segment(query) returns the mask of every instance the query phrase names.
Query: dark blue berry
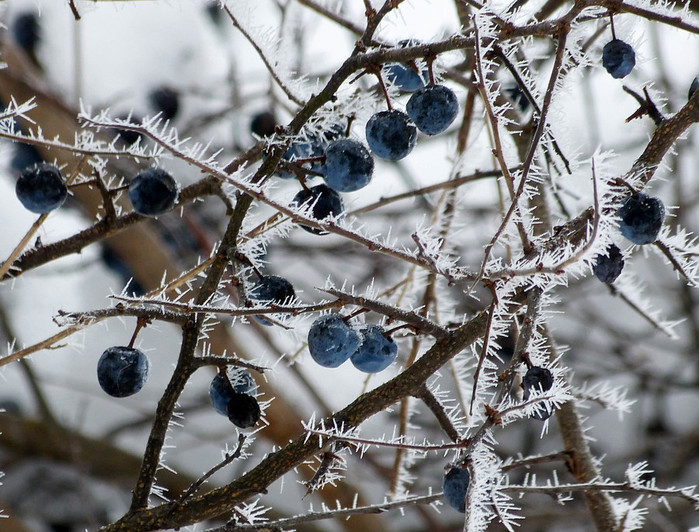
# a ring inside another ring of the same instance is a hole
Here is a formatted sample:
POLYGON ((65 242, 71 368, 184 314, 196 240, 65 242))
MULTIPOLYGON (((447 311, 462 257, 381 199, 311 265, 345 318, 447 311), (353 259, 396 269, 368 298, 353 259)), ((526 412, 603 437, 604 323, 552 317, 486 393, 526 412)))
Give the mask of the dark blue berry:
POLYGON ((470 480, 470 474, 466 468, 457 467, 453 467, 444 475, 443 482, 443 494, 445 499, 450 506, 461 513, 465 513, 465 500, 470 480))
POLYGON ((418 90, 412 95, 407 104, 406 109, 408 115, 421 132, 430 135, 438 134, 446 130, 455 119, 459 109, 457 97, 453 91, 444 85, 431 85, 418 90))
MULTIPOLYGON (((129 146, 135 143, 142 138, 142 134, 140 132, 127 129, 122 129, 117 127, 113 130, 118 133, 119 137, 123 144, 129 146)), ((116 118, 127 121, 127 120, 132 124, 140 124, 143 120, 139 117, 135 117, 131 115, 127 114, 121 114, 116 118)))
MULTIPOLYGON (((330 217, 336 217, 343 213, 344 209, 342 199, 339 193, 326 185, 321 184, 307 189, 303 189, 296 194, 293 199, 291 204, 291 208, 310 207, 310 215, 314 218, 320 221, 330 217)), ((300 225, 303 229, 314 234, 321 235, 329 234, 327 232, 319 229, 304 225, 300 225)))
POLYGON ((179 113, 180 102, 179 93, 175 90, 166 86, 162 86, 152 91, 148 97, 150 103, 155 110, 160 113, 161 117, 165 120, 171 120, 179 113))
POLYGON ((113 346, 104 351, 97 364, 97 374, 99 384, 104 391, 111 396, 120 398, 132 395, 141 390, 147 379, 149 371, 149 362, 147 357, 139 350, 124 346, 113 346))
MULTIPOLYGON (((409 63, 395 63, 388 65, 385 69, 385 73, 389 81, 404 92, 414 92, 424 86, 424 81, 428 76, 428 71, 425 67, 420 73, 416 68, 416 65, 409 63)), ((402 40, 398 43, 399 47, 403 48, 411 46, 418 46, 420 42, 413 39, 402 40)))
MULTIPOLYGON (((322 164, 319 162, 307 162, 304 160, 323 156, 323 146, 318 138, 312 137, 306 140, 296 139, 292 143, 282 156, 282 160, 291 163, 298 161, 301 168, 309 169, 315 172, 322 173, 322 164)), ((295 173, 283 170, 278 174, 285 179, 290 179, 296 177, 295 173)))
MULTIPOLYGON (((274 303, 279 304, 288 303, 295 298, 295 292, 292 284, 286 279, 280 276, 270 275, 262 278, 251 287, 248 294, 250 300, 266 304, 274 303)), ((265 325, 272 325, 272 323, 261 316, 254 316, 258 321, 265 325)))
POLYGON ((417 72, 410 66, 406 64, 395 63, 386 67, 385 72, 388 80, 400 89, 406 92, 413 92, 423 87, 424 85, 424 79, 428 73, 424 70, 421 74, 417 72))
MULTIPOLYGON (((522 379, 523 397, 525 401, 529 399, 532 390, 544 392, 550 390, 553 384, 553 376, 549 369, 536 366, 531 366, 522 379)), ((542 403, 531 417, 542 421, 548 419, 554 412, 542 403)))
POLYGON ((10 164, 13 170, 19 173, 31 166, 44 162, 42 157, 34 145, 18 142, 13 144, 13 152, 10 164))
POLYGON ((315 362, 324 367, 331 368, 339 367, 343 363, 358 349, 360 341, 360 336, 358 332, 347 325, 340 315, 334 314, 329 314, 317 318, 313 323, 308 334, 308 345, 311 356, 315 362))
POLYGON ((234 393, 248 394, 254 397, 257 393, 257 386, 253 378, 248 371, 241 368, 235 368, 228 371, 227 375, 217 374, 212 381, 209 388, 209 395, 211 403, 215 411, 221 415, 227 416, 227 405, 232 398, 234 393))
POLYGON ((635 193, 627 199, 617 212, 619 219, 619 225, 622 235, 635 244, 641 245, 651 243, 656 240, 662 226, 665 214, 665 209, 663 203, 658 198, 652 197, 642 193, 635 193))
POLYGON ((255 425, 259 419, 261 414, 261 410, 258 401, 250 395, 243 393, 233 392, 231 397, 226 406, 226 415, 231 422, 238 427, 244 429, 249 428, 255 425))
POLYGON ((31 55, 35 53, 37 46, 41 39, 40 25, 36 14, 32 12, 26 12, 17 16, 11 27, 12 34, 15 41, 24 51, 31 55))
POLYGON ((368 184, 372 177, 374 166, 374 161, 368 149, 360 142, 353 139, 343 138, 330 143, 325 152, 326 159, 324 167, 325 179, 328 186, 340 192, 349 192, 359 190, 368 184))
POLYGON ((55 165, 40 163, 22 171, 16 183, 15 191, 18 198, 25 208, 32 212, 40 214, 47 213, 61 206, 67 197, 67 188, 59 170, 55 165))
POLYGON ((699 90, 699 76, 696 76, 693 80, 690 86, 688 93, 688 99, 691 99, 694 93, 698 88, 699 90))
POLYGON ((140 172, 134 177, 129 186, 128 194, 135 211, 139 214, 146 216, 157 216, 170 210, 174 207, 178 194, 177 184, 173 177, 168 172, 161 168, 149 168, 140 172))
POLYGON ((600 281, 610 284, 614 282, 618 278, 622 271, 624 266, 624 258, 619 248, 614 244, 610 244, 606 251, 605 255, 600 254, 596 257, 596 261, 593 267, 594 273, 600 281))
POLYGON ((530 102, 526 95, 519 86, 515 84, 504 89, 514 104, 518 107, 521 112, 524 113, 528 110, 530 106, 530 102))
POLYGON ((275 132, 275 128, 277 124, 276 119, 273 113, 269 111, 264 111, 254 115, 250 124, 250 129, 253 134, 259 137, 265 137, 272 136, 275 132))
POLYGON ((602 58, 603 65, 608 72, 615 78, 622 78, 628 75, 633 69, 635 65, 635 53, 632 47, 625 42, 619 39, 613 39, 604 46, 602 58))
POLYGON ((388 110, 374 114, 367 123, 365 131, 368 145, 372 152, 379 157, 390 160, 400 160, 409 154, 415 146, 417 139, 417 129, 406 113, 399 110, 388 110))
POLYGON ((376 373, 384 370, 396 359, 397 353, 397 345, 392 338, 385 336, 383 328, 376 325, 360 330, 361 340, 358 349, 351 355, 350 359, 353 365, 359 370, 368 373, 376 373))

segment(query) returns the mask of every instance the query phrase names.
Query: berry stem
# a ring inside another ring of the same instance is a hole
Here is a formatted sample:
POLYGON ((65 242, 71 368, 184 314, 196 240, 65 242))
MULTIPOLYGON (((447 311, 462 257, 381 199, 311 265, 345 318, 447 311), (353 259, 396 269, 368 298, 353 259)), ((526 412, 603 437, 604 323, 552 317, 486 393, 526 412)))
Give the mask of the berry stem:
POLYGON ((136 327, 128 345, 129 348, 133 348, 137 336, 141 329, 146 327, 150 323, 150 319, 142 316, 137 319, 136 327))
POLYGON ((392 110, 392 107, 387 89, 383 80, 380 69, 376 68, 377 69, 372 69, 372 73, 376 75, 377 78, 382 91, 385 97, 387 104, 388 111, 392 110))
POLYGON ((610 17, 611 31, 613 39, 616 39, 615 27, 614 25, 613 14, 610 14, 610 17))
POLYGON ((433 68, 433 64, 436 59, 436 55, 430 55, 425 58, 425 60, 427 64, 429 80, 429 84, 430 86, 435 85, 435 82, 433 68))

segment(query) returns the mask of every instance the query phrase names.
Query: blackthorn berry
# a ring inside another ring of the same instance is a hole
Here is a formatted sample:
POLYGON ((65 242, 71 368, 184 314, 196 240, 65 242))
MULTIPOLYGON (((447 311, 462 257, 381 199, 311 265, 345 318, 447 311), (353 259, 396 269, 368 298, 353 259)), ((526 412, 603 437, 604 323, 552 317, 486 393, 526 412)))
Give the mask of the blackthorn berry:
MULTIPOLYGON (((113 130, 118 133, 119 137, 123 144, 129 146, 135 143, 142 138, 142 133, 128 129, 122 129, 117 127, 113 130)), ((140 117, 127 114, 120 114, 117 118, 123 120, 127 120, 133 124, 139 124, 142 122, 142 118, 140 117)))
MULTIPOLYGON (((286 279, 279 276, 272 275, 265 276, 252 286, 248 293, 248 298, 253 301, 262 302, 267 304, 272 303, 281 304, 288 303, 295 298, 295 292, 292 284, 286 279)), ((272 325, 272 323, 260 316, 254 316, 258 321, 265 325, 272 325)))
MULTIPOLYGON (((327 218, 339 216, 343 212, 344 208, 340 194, 333 189, 324 184, 320 184, 308 189, 303 189, 296 194, 292 201, 291 206, 295 208, 310 206, 310 213, 312 217, 318 220, 323 220, 327 218)), ((303 229, 314 234, 321 235, 329 234, 327 232, 310 226, 300 225, 303 229)))
POLYGON ((635 244, 641 245, 651 243, 656 240, 664 221, 665 211, 664 205, 660 199, 641 193, 635 193, 627 199, 617 212, 619 219, 619 225, 622 235, 635 244))
POLYGON ((45 163, 40 163, 22 171, 16 183, 15 190, 17 197, 26 209, 32 212, 40 214, 47 213, 61 206, 67 197, 67 188, 59 170, 56 166, 45 163))
POLYGON ((248 371, 241 368, 236 368, 228 371, 227 375, 217 374, 212 381, 209 387, 209 395, 211 403, 216 412, 227 417, 227 405, 232 398, 234 393, 248 394, 255 397, 257 393, 257 386, 253 378, 248 371))
POLYGON ((633 69, 635 65, 635 53, 632 47, 625 42, 619 39, 613 39, 604 46, 602 59, 603 65, 608 72, 615 78, 622 78, 628 75, 633 69))
POLYGON ((18 142, 13 144, 13 152, 10 164, 13 170, 19 173, 31 166, 44 162, 42 157, 34 145, 18 142))
POLYGON ((140 215, 153 217, 164 213, 172 209, 176 201, 178 194, 178 189, 177 184, 171 174, 161 168, 156 167, 146 169, 138 173, 132 180, 129 186, 128 194, 135 211, 140 215))
POLYGON ((141 390, 147 380, 149 369, 149 361, 145 354, 139 350, 124 346, 113 346, 104 351, 97 364, 97 374, 99 384, 104 391, 111 396, 120 398, 132 395, 141 390))
POLYGON ((244 429, 249 428, 255 425, 259 419, 261 414, 261 410, 258 402, 254 396, 244 393, 233 392, 231 397, 226 406, 226 415, 231 422, 238 427, 244 429))
POLYGON ((358 332, 350 327, 339 314, 329 314, 317 318, 312 324, 308 334, 308 345, 311 356, 315 362, 324 367, 331 368, 339 367, 343 363, 359 348, 360 336, 358 332))
POLYGON ((698 88, 699 90, 699 76, 696 76, 693 80, 690 86, 688 93, 688 99, 691 99, 694 93, 698 88))
MULTIPOLYGON (((546 391, 550 390, 553 384, 553 375, 548 369, 537 366, 532 366, 525 374, 522 380, 523 398, 526 402, 529 398, 532 390, 546 391)), ((531 417, 542 421, 548 419, 554 412, 542 403, 531 417)))
POLYGON ((431 85, 415 91, 406 105, 406 112, 421 132, 430 135, 438 134, 446 130, 455 119, 458 113, 458 101, 454 91, 443 85, 431 85))
POLYGON ((457 467, 453 467, 444 475, 443 482, 443 494, 445 499, 450 506, 461 513, 465 513, 465 500, 470 480, 470 474, 466 468, 457 467))
MULTIPOLYGON (((424 81, 428 76, 428 71, 426 68, 419 72, 409 63, 394 63, 389 65, 384 69, 388 80, 400 89, 406 92, 414 92, 424 86, 424 81)), ((397 44, 402 48, 420 45, 419 41, 411 39, 402 40, 397 44)))
POLYGON ((374 154, 384 159, 393 160, 400 160, 409 154, 415 146, 417 139, 417 129, 406 113, 399 110, 388 110, 374 114, 366 124, 366 137, 369 147, 374 154))
POLYGON ((385 336, 383 327, 374 325, 360 330, 361 340, 358 349, 351 355, 350 359, 352 363, 357 369, 366 373, 376 373, 385 369, 396 359, 397 353, 397 345, 391 337, 385 336))
POLYGON ((326 158, 324 167, 325 173, 325 179, 328 186, 340 192, 351 192, 362 188, 368 184, 372 177, 374 166, 374 161, 368 149, 360 142, 353 139, 346 138, 336 140, 330 143, 325 151, 326 158))
POLYGON ((273 113, 269 111, 265 111, 255 114, 253 117, 250 124, 250 129, 253 134, 259 137, 265 137, 272 136, 275 132, 275 128, 277 124, 276 119, 273 113))
POLYGON ((161 117, 165 120, 171 120, 179 113, 180 102, 179 93, 170 87, 162 86, 153 90, 148 97, 150 103, 155 110, 160 113, 161 117))
POLYGON ((612 243, 607 249, 606 255, 601 254, 596 257, 596 261, 593 267, 594 273, 600 281, 610 284, 614 282, 618 278, 622 271, 624 266, 624 258, 618 246, 612 243))
POLYGON ((33 56, 37 46, 41 39, 40 26, 37 15, 31 11, 18 15, 12 24, 11 29, 14 40, 24 51, 33 56))

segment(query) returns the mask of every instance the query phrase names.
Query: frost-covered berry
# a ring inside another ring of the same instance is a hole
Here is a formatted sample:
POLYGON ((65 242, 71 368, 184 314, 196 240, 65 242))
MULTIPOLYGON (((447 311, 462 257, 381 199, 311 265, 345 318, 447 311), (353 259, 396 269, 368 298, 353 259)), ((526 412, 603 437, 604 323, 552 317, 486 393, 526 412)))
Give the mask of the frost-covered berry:
POLYGON ((179 93, 170 87, 162 86, 153 90, 148 97, 150 103, 155 110, 160 113, 161 117, 165 120, 171 120, 179 113, 180 102, 179 93))
POLYGON ((275 132, 275 128, 277 124, 275 116, 271 111, 263 111, 254 115, 250 123, 250 129, 253 134, 259 137, 265 137, 272 136, 275 132))
POLYGON ((656 240, 662 226, 665 215, 665 209, 661 200, 642 193, 635 193, 627 199, 617 212, 619 220, 619 225, 622 235, 632 242, 639 245, 651 243, 656 240))
POLYGON ((397 345, 392 338, 385 335, 383 327, 373 325, 359 331, 361 339, 358 349, 351 355, 350 359, 353 365, 359 370, 368 373, 376 373, 384 370, 396 359, 397 353, 397 345))
POLYGON ((421 132, 430 135, 436 135, 446 130, 455 119, 458 113, 458 101, 454 91, 443 85, 431 85, 416 91, 409 100, 406 106, 406 112, 421 132))
POLYGON ((12 169, 19 173, 32 166, 44 162, 43 158, 34 145, 18 142, 13 144, 13 151, 10 165, 12 169))
POLYGON ((601 254, 596 257, 596 261, 593 267, 594 273, 600 281, 610 284, 614 282, 618 278, 622 271, 624 266, 624 259, 619 247, 612 243, 607 249, 605 255, 601 254))
POLYGON ((444 475, 443 482, 443 494, 445 499, 450 506, 461 513, 465 513, 465 500, 470 480, 470 474, 466 468, 457 467, 453 467, 444 475))
POLYGON ((41 29, 37 15, 33 12, 25 12, 16 17, 11 26, 12 35, 17 45, 30 55, 34 54, 37 46, 41 39, 41 29))
POLYGON ((209 387, 209 395, 211 403, 216 412, 223 416, 227 416, 227 405, 232 398, 234 393, 238 393, 247 394, 255 397, 257 393, 257 386, 252 376, 247 370, 240 368, 233 368, 232 370, 228 370, 227 375, 217 374, 212 381, 209 387))
POLYGON ((15 190, 17 197, 25 208, 32 212, 40 214, 47 213, 61 206, 67 197, 67 188, 59 170, 56 166, 45 163, 40 163, 22 171, 16 183, 15 190))
MULTIPOLYGON (((544 392, 550 390, 553 384, 553 376, 549 369, 536 366, 531 366, 522 379, 523 397, 525 401, 529 399, 530 395, 533 390, 544 392)), ((542 421, 547 419, 552 415, 553 411, 548 408, 542 403, 531 417, 542 421)))
POLYGON ((177 199, 178 193, 177 184, 172 175, 163 169, 155 167, 146 169, 138 173, 132 180, 129 186, 128 192, 129 198, 136 212, 141 215, 154 217, 164 213, 172 209, 177 199))
POLYGON ((608 72, 615 78, 622 78, 628 75, 633 69, 635 65, 635 53, 632 47, 625 42, 619 39, 613 39, 604 46, 602 58, 603 65, 608 72))
POLYGON ((343 363, 359 348, 360 336, 358 332, 347 325, 340 315, 334 314, 329 314, 317 318, 312 324, 308 334, 308 346, 311 356, 315 362, 324 367, 331 368, 339 367, 343 363))
MULTIPOLYGON (((394 63, 387 66, 384 71, 389 81, 404 92, 414 92, 424 86, 424 81, 428 76, 428 70, 425 68, 420 72, 409 63, 394 63)), ((417 46, 421 43, 415 39, 400 40, 398 44, 401 49, 410 46, 417 46)))
POLYGON ((417 139, 417 129, 406 113, 395 109, 376 113, 367 122, 365 130, 367 142, 371 151, 380 158, 391 160, 400 160, 409 154, 415 146, 417 139))
POLYGON ((261 414, 261 410, 258 402, 256 398, 248 394, 243 393, 233 392, 231 397, 226 406, 226 415, 233 424, 240 428, 244 429, 249 428, 255 425, 259 419, 261 414))
POLYGON ((149 361, 145 354, 139 350, 124 346, 113 346, 104 351, 97 364, 97 374, 100 387, 111 396, 119 398, 130 396, 140 391, 146 382, 149 371, 149 361))
MULTIPOLYGON (((312 217, 318 220, 323 220, 330 217, 336 217, 343 213, 344 207, 340 194, 333 189, 326 185, 322 184, 307 189, 303 189, 296 194, 292 201, 291 206, 295 208, 310 206, 310 213, 312 217)), ((314 234, 321 235, 329 234, 327 232, 310 226, 300 225, 303 229, 314 234)))
POLYGON ((699 76, 696 76, 693 80, 690 86, 688 93, 688 99, 691 99, 695 91, 699 89, 699 76))
POLYGON ((332 141, 325 151, 326 158, 324 168, 325 178, 327 185, 339 192, 351 192, 362 188, 368 184, 372 177, 374 166, 374 161, 368 149, 360 142, 353 139, 346 138, 332 141))
MULTIPOLYGON (((250 300, 268 304, 272 303, 279 304, 288 303, 295 298, 295 292, 292 284, 284 277, 273 275, 265 276, 253 285, 248 292, 248 296, 250 300)), ((261 316, 254 316, 258 321, 265 325, 272 325, 272 323, 261 316)))

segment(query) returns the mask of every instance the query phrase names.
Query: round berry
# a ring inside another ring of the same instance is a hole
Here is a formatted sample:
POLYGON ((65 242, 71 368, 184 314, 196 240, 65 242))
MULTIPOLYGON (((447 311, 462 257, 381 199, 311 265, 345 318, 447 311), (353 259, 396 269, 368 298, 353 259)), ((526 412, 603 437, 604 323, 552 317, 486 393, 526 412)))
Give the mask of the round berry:
MULTIPOLYGON (((425 68, 420 72, 417 67, 414 63, 395 63, 388 65, 385 69, 385 73, 389 81, 401 90, 407 92, 414 92, 424 86, 424 81, 428 76, 428 70, 425 68)), ((398 46, 402 48, 421 45, 420 41, 413 39, 400 40, 398 46)))
POLYGON ((173 208, 177 199, 178 193, 177 184, 171 174, 161 168, 150 168, 140 172, 134 177, 129 186, 128 194, 135 211, 140 215, 153 217, 165 213, 173 208))
POLYGON ((317 318, 312 324, 308 334, 308 345, 311 356, 315 362, 324 367, 331 368, 339 367, 359 348, 360 336, 358 332, 347 325, 340 315, 334 314, 329 314, 317 318))
MULTIPOLYGON (((531 366, 522 379, 523 397, 525 401, 529 399, 532 390, 544 392, 550 390, 553 384, 553 376, 549 369, 536 366, 531 366)), ((542 421, 548 419, 554 412, 542 403, 531 417, 542 421)))
POLYGON ((641 245, 654 242, 657 238, 663 223, 665 215, 665 209, 661 200, 642 193, 635 193, 627 199, 617 212, 619 219, 619 226, 623 236, 635 244, 641 245))
POLYGON ((97 364, 97 374, 100 387, 111 396, 121 398, 133 395, 141 390, 147 379, 149 371, 149 360, 142 351, 133 348, 122 346, 113 346, 104 351, 97 364))
POLYGON ((209 387, 209 395, 211 403, 216 412, 227 417, 227 405, 232 398, 234 393, 238 393, 247 394, 255 397, 257 393, 257 386, 253 378, 249 372, 241 368, 234 368, 225 375, 220 373, 215 376, 209 387))
POLYGON ((374 161, 368 149, 361 143, 353 139, 343 138, 330 143, 325 152, 326 159, 324 167, 325 179, 328 186, 340 192, 349 192, 359 190, 368 184, 372 177, 374 166, 374 161))
POLYGON ((384 370, 396 359, 397 353, 397 345, 392 338, 385 335, 382 327, 373 325, 361 330, 360 329, 361 340, 358 349, 351 355, 350 359, 353 365, 359 370, 366 373, 376 373, 384 370))
POLYGON ((459 107, 457 98, 454 92, 444 85, 431 85, 416 91, 409 100, 406 107, 407 114, 412 120, 421 132, 430 135, 435 135, 445 131, 457 116, 459 107))
POLYGON ((625 77, 632 71, 635 65, 635 53, 632 47, 625 42, 619 39, 613 39, 604 46, 602 58, 603 65, 608 72, 616 79, 625 77))
POLYGON ((444 475, 443 482, 443 494, 445 499, 450 506, 461 513, 465 513, 465 500, 470 480, 470 474, 466 468, 457 467, 453 467, 444 475))
POLYGON ((415 146, 417 139, 417 129, 406 113, 399 110, 388 110, 374 114, 367 123, 365 131, 368 144, 372 152, 379 157, 390 160, 400 160, 409 154, 415 146))
POLYGON ((688 93, 688 100, 691 99, 694 93, 698 88, 699 90, 699 76, 695 76, 690 86, 688 93))
MULTIPOLYGON (((303 189, 296 194, 292 200, 291 207, 298 208, 310 208, 310 215, 317 220, 322 220, 332 217, 336 217, 342 214, 344 210, 342 199, 338 192, 324 184, 320 184, 309 189, 303 189)), ((329 234, 327 232, 310 226, 301 225, 302 228, 311 233, 319 235, 329 234)))
POLYGON ((26 209, 32 212, 40 214, 47 213, 61 206, 67 197, 68 190, 59 170, 56 166, 45 163, 39 163, 22 171, 16 183, 15 190, 17 197, 26 209))
POLYGON ((158 112, 164 120, 171 120, 179 113, 180 104, 179 93, 175 90, 166 86, 162 86, 152 91, 149 95, 149 101, 153 108, 158 112))
MULTIPOLYGON (((272 275, 265 276, 252 286, 248 292, 248 296, 250 300, 267 304, 272 303, 281 304, 288 303, 295 298, 295 292, 292 284, 286 279, 279 276, 272 275)), ((265 325, 272 325, 272 323, 260 316, 254 316, 258 321, 265 325)))
POLYGON ((253 134, 259 137, 265 137, 272 136, 275 132, 275 128, 277 124, 275 116, 271 111, 264 111, 256 114, 253 117, 250 124, 250 129, 253 134))
POLYGON ((13 37, 18 46, 30 55, 34 54, 37 46, 41 39, 41 29, 37 15, 33 12, 26 12, 17 16, 12 24, 11 29, 13 37))
POLYGON ((255 397, 244 393, 233 392, 231 397, 226 406, 226 415, 233 424, 242 429, 250 428, 256 424, 261 415, 261 410, 258 402, 255 397))
POLYGON ((611 243, 607 249, 605 255, 600 254, 596 257, 596 261, 593 267, 593 272, 601 282, 611 284, 618 278, 622 271, 625 263, 623 256, 617 245, 611 243))

